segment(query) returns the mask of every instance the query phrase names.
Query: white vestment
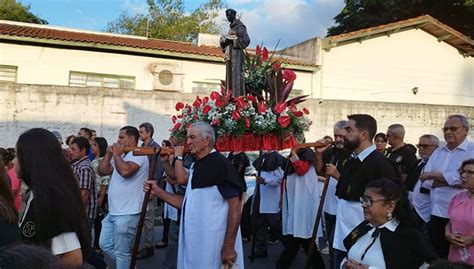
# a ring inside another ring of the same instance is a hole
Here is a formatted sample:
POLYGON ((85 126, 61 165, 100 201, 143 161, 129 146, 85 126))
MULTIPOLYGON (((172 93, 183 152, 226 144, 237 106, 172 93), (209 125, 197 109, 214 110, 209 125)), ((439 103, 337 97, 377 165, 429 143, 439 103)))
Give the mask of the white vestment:
MULTIPOLYGON (((220 269, 222 264, 221 257, 221 250, 224 240, 227 224, 228 204, 219 191, 217 186, 192 189, 193 164, 190 169, 188 182, 181 212, 181 221, 179 237, 177 269, 220 269)), ((237 259, 235 263, 240 269, 244 269, 242 241, 239 227, 235 241, 234 248, 237 254, 237 259)))
MULTIPOLYGON (((298 176, 295 172, 288 176, 284 190, 282 208, 282 226, 284 235, 292 235, 295 237, 307 239, 312 237, 313 230, 320 200, 319 188, 317 180, 317 176, 314 168, 312 165, 307 172, 302 176, 298 176)), ((322 234, 321 229, 318 229, 318 236, 322 234)))

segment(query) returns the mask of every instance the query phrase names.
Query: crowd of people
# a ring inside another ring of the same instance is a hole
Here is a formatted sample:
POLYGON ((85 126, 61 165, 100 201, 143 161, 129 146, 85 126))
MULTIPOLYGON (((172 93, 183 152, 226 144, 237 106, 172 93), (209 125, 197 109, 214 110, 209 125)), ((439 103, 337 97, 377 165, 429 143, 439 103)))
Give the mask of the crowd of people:
POLYGON ((174 147, 174 153, 156 158, 134 155, 132 151, 124 152, 129 147, 158 147, 158 143, 153 140, 154 127, 146 122, 136 126, 124 126, 118 132, 117 141, 111 145, 93 130, 84 127, 64 141, 58 132, 35 128, 21 134, 14 148, 1 149, 0 186, 0 268, 106 268, 108 264, 120 269, 130 268, 132 251, 145 192, 152 193, 145 215, 143 248, 138 252, 138 260, 154 256, 154 248, 167 248, 162 268, 190 268, 217 269, 224 265, 228 268, 244 268, 246 259, 268 259, 268 238, 283 245, 283 249, 274 268, 290 268, 301 249, 305 250, 310 268, 472 268, 474 264, 474 144, 468 141, 469 123, 464 115, 449 115, 442 127, 445 144, 432 134, 422 134, 415 146, 404 142, 405 128, 400 124, 391 124, 385 133, 377 133, 377 122, 371 115, 355 114, 334 124, 334 134, 320 139, 327 147, 292 149, 287 157, 276 151, 262 151, 252 164, 256 171, 256 185, 253 197, 246 199, 246 171, 251 162, 245 152, 232 152, 226 157, 215 150, 216 137, 214 130, 207 122, 196 122, 189 127, 186 141, 179 141, 173 137, 162 142, 161 147, 174 147), (156 197, 164 202, 162 240, 155 245, 154 234, 156 197), (325 263, 314 237, 324 237, 328 243, 329 263, 325 263), (250 257, 244 257, 242 245, 251 240, 252 248, 250 257), (322 226, 315 227, 318 208, 323 209, 322 226), (323 199, 318 181, 323 181, 327 190, 323 199))

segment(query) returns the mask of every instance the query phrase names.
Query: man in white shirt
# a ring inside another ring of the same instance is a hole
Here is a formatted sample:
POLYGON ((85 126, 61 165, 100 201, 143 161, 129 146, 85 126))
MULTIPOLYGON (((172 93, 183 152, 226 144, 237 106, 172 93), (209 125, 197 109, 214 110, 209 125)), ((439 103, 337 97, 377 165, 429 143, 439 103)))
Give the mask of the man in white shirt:
POLYGON ((103 176, 112 174, 108 192, 109 213, 102 222, 102 227, 99 244, 104 253, 115 262, 117 269, 129 269, 131 260, 131 248, 135 235, 144 196, 142 189, 143 184, 148 177, 149 163, 147 156, 134 156, 132 152, 124 153, 124 147, 136 147, 139 139, 139 132, 135 127, 129 126, 125 126, 119 131, 118 141, 111 146, 99 165, 99 175, 103 176))
POLYGON ((424 171, 419 178, 424 182, 425 181, 430 184, 432 189, 430 193, 432 202, 433 203, 429 230, 430 239, 440 258, 447 258, 449 250, 449 244, 444 235, 445 227, 449 220, 447 214, 447 209, 450 201, 453 196, 462 191, 460 175, 458 171, 462 162, 465 160, 474 158, 474 144, 468 141, 466 138, 469 131, 469 124, 465 116, 461 115, 450 115, 447 119, 442 130, 443 130, 446 145, 435 150, 426 165, 424 171))
POLYGON ((425 166, 433 152, 439 147, 439 140, 436 136, 429 134, 425 134, 420 137, 417 146, 419 155, 421 159, 417 161, 416 165, 409 173, 404 183, 405 187, 409 192, 409 199, 413 206, 418 222, 418 227, 425 235, 427 232, 427 227, 430 217, 432 208, 430 194, 430 188, 426 182, 422 183, 419 179, 421 174, 424 170, 425 166))

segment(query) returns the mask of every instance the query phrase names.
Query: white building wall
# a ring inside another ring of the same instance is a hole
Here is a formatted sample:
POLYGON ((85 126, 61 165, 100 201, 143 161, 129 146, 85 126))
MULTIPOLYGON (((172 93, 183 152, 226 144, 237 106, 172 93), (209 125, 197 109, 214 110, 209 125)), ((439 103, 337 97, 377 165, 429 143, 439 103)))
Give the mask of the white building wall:
MULTIPOLYGON (((116 53, 100 52, 83 50, 67 49, 0 43, 0 65, 9 65, 18 66, 17 83, 28 84, 69 86, 69 72, 74 71, 135 77, 135 90, 153 90, 154 75, 149 71, 153 64, 174 66, 172 72, 176 73, 175 78, 177 85, 175 89, 184 92, 192 93, 193 82, 217 83, 225 78, 225 64, 217 62, 192 60, 166 59, 155 57, 128 55, 116 53)), ((305 90, 305 94, 311 94, 313 72, 297 72, 297 78, 294 88, 305 90)))
POLYGON ((438 42, 435 37, 421 30, 414 29, 393 34, 389 37, 385 36, 338 46, 323 52, 323 70, 322 97, 326 99, 370 101, 458 105, 472 106, 474 102, 474 57, 464 58, 455 48, 444 42, 438 42), (410 89, 418 86, 418 92, 415 96, 410 89))

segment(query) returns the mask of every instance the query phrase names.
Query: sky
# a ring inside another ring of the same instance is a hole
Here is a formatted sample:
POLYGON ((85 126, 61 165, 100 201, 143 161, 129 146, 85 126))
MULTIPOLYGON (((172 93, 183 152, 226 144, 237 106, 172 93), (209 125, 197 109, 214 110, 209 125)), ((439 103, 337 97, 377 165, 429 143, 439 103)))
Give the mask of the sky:
MULTIPOLYGON (((246 25, 252 41, 250 46, 255 47, 258 43, 273 49, 278 42, 278 49, 318 36, 325 37, 328 27, 334 25, 333 17, 339 13, 344 6, 344 0, 261 0, 257 1, 247 0, 228 0, 224 2, 227 7, 235 9, 241 16, 242 22, 246 25)), ((56 26, 97 31, 103 31, 106 27, 108 22, 115 21, 124 10, 131 14, 146 11, 147 7, 146 0, 16 0, 25 5, 31 4, 31 12, 43 19, 47 20, 51 26, 56 26)), ((186 11, 190 12, 205 1, 184 0, 186 11)), ((223 10, 217 21, 223 29, 227 29, 227 24, 223 10)))

